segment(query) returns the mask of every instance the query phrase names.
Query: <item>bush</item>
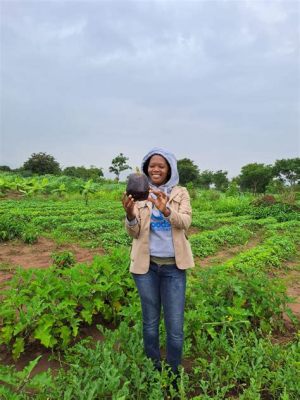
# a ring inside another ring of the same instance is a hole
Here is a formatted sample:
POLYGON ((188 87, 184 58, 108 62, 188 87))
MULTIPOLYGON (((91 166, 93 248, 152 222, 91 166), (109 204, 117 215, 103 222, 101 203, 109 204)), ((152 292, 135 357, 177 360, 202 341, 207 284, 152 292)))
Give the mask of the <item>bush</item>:
POLYGON ((188 182, 190 183, 187 183, 186 187, 189 193, 190 197, 192 200, 196 199, 197 195, 196 189, 195 188, 193 182, 188 182))
POLYGON ((268 206, 272 205, 276 203, 276 200, 274 196, 272 195, 265 195, 263 196, 253 200, 251 203, 252 204, 255 206, 268 206))

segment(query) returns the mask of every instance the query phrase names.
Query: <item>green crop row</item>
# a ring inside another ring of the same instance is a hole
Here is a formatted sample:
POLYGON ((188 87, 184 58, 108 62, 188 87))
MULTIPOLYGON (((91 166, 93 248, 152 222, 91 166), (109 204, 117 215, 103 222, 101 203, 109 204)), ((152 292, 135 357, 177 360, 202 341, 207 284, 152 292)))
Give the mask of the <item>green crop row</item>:
POLYGON ((300 221, 300 207, 282 203, 278 203, 268 206, 260 206, 258 207, 252 206, 250 210, 249 209, 249 214, 254 218, 258 219, 262 218, 273 217, 279 222, 289 221, 294 220, 300 221))
POLYGON ((9 173, 9 174, 0 172, 0 193, 3 197, 7 192, 16 191, 25 196, 50 195, 56 194, 62 196, 66 194, 81 193, 85 189, 94 189, 91 193, 96 191, 101 193, 105 192, 106 195, 111 198, 111 196, 116 194, 119 196, 124 190, 124 184, 119 183, 109 184, 102 182, 93 182, 93 180, 88 181, 78 178, 66 176, 55 176, 49 175, 24 178, 16 174, 9 173))
POLYGON ((205 257, 212 254, 216 253, 219 249, 225 246, 231 246, 246 243, 251 236, 252 232, 244 228, 237 226, 227 226, 220 228, 213 231, 209 231, 193 235, 189 239, 191 244, 194 255, 201 257, 205 257))
POLYGON ((103 199, 91 201, 88 206, 84 206, 78 201, 64 201, 62 200, 58 201, 48 200, 26 199, 21 201, 3 200, 0 203, 0 216, 10 212, 12 215, 39 216, 46 216, 57 215, 70 216, 79 214, 82 215, 91 215, 95 214, 99 215, 106 214, 119 217, 124 214, 120 201, 110 201, 103 199))
POLYGON ((70 240, 80 239, 78 240, 92 241, 97 240, 98 245, 102 245, 106 249, 111 248, 114 244, 129 245, 131 240, 126 234, 123 226, 124 212, 120 202, 112 202, 102 201, 100 205, 97 201, 93 201, 89 207, 84 207, 78 208, 78 201, 62 202, 27 200, 21 203, 17 202, 11 207, 11 202, 0 202, 0 241, 15 239, 20 239, 28 243, 34 243, 39 236, 50 232, 50 236, 59 239, 63 238, 67 235, 70 240), (6 210, 4 203, 9 206, 6 210))
POLYGON ((227 267, 239 269, 241 267, 252 267, 257 270, 266 270, 275 267, 280 267, 283 261, 289 259, 297 253, 296 240, 290 237, 272 234, 274 235, 270 237, 261 244, 253 248, 239 254, 225 263, 227 267))
POLYGON ((249 216, 245 215, 237 216, 233 216, 231 212, 227 213, 217 214, 213 212, 199 212, 201 213, 194 212, 192 219, 192 226, 196 227, 200 229, 215 229, 223 225, 228 224, 235 224, 241 221, 248 220, 249 216))
POLYGON ((204 211, 213 211, 216 213, 224 213, 231 212, 235 215, 243 215, 247 214, 251 200, 254 198, 250 195, 244 196, 226 197, 225 195, 221 195, 219 199, 212 201, 208 199, 203 198, 203 196, 193 201, 192 200, 193 209, 198 209, 204 211))
POLYGON ((220 400, 227 399, 254 400, 259 399, 296 400, 300 398, 300 388, 297 377, 300 373, 300 337, 287 345, 274 344, 269 338, 258 338, 254 331, 246 334, 232 331, 230 336, 222 331, 212 338, 203 334, 198 340, 194 350, 194 358, 192 371, 189 375, 189 387, 199 395, 185 397, 197 400, 220 400))
POLYGON ((21 220, 16 219, 12 219, 7 216, 1 218, 0 223, 0 241, 6 241, 14 239, 20 239, 27 243, 33 243, 37 241, 38 233, 36 229, 32 226, 25 223, 21 220))
POLYGON ((78 264, 67 269, 54 266, 46 270, 42 269, 26 270, 19 269, 10 282, 10 288, 3 292, 0 308, 0 342, 11 348, 15 359, 23 352, 27 342, 38 339, 44 346, 52 348, 57 345, 64 348, 69 344, 72 338, 77 336, 80 324, 84 322, 91 324, 94 314, 100 314, 104 320, 116 322, 117 316, 123 305, 130 301, 130 292, 132 292, 132 281, 128 271, 129 256, 127 250, 116 250, 109 255, 101 257, 95 257, 93 262, 89 265, 83 264, 78 264))
POLYGON ((282 313, 286 312, 295 321, 292 314, 287 305, 290 300, 286 293, 286 289, 279 279, 271 279, 267 273, 269 267, 278 267, 296 253, 295 243, 292 239, 279 236, 275 236, 268 239, 261 245, 240 254, 222 265, 211 267, 207 269, 196 269, 192 271, 189 281, 187 296, 186 327, 186 334, 191 338, 189 346, 196 342, 203 331, 213 338, 217 335, 221 328, 247 332, 248 328, 258 329, 265 334, 277 330, 283 329, 282 313))
POLYGON ((64 366, 57 374, 51 375, 49 371, 41 373, 32 377, 30 373, 40 358, 35 359, 22 371, 17 371, 11 367, 0 366, 0 378, 5 384, 0 387, 0 395, 2 400, 70 400, 103 399, 122 400, 141 399, 163 400, 168 394, 170 398, 201 400, 222 400, 226 398, 236 398, 248 400, 265 398, 283 400, 299 400, 300 390, 297 379, 300 372, 300 340, 284 345, 273 344, 269 338, 257 338, 253 331, 246 335, 233 332, 230 337, 222 331, 213 338, 202 334, 194 350, 194 357, 188 372, 182 369, 176 390, 170 386, 170 376, 164 363, 162 374, 154 371, 152 363, 144 356, 141 335, 141 327, 139 323, 129 327, 127 323, 121 323, 117 330, 111 331, 101 328, 101 333, 105 336, 103 341, 94 343, 89 339, 85 339, 65 351, 64 366))
POLYGON ((300 220, 300 207, 296 205, 291 205, 286 203, 282 203, 255 205, 252 204, 253 196, 247 195, 243 196, 227 197, 223 195, 215 201, 210 201, 200 198, 192 202, 193 205, 193 209, 209 213, 213 212, 217 214, 231 212, 233 216, 240 216, 247 215, 253 218, 260 219, 258 218, 275 217, 279 223, 280 222, 291 220, 300 220))
POLYGON ((239 269, 230 267, 226 265, 222 265, 199 271, 190 281, 188 288, 186 312, 186 334, 191 340, 185 344, 190 352, 203 332, 214 339, 223 328, 229 335, 231 331, 246 333, 250 328, 267 335, 274 330, 283 329, 282 312, 290 313, 287 306, 289 299, 286 293, 286 288, 279 280, 271 279, 263 272, 251 267, 240 265, 239 269))

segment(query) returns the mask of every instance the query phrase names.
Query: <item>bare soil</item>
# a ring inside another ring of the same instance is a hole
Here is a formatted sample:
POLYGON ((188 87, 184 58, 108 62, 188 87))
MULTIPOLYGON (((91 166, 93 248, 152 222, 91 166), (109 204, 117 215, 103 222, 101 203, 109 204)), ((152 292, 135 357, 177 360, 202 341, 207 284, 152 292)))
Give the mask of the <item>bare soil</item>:
POLYGON ((25 269, 30 268, 47 268, 54 263, 50 255, 54 252, 61 251, 71 251, 74 255, 77 262, 91 262, 94 256, 104 254, 104 250, 102 248, 90 249, 83 248, 75 244, 68 244, 58 245, 53 240, 40 237, 37 243, 29 245, 30 244, 25 244, 19 241, 12 241, 4 243, 0 243, 0 284, 8 280, 13 276, 14 270, 18 265, 25 269))
POLYGON ((22 200, 24 197, 24 195, 20 192, 16 190, 9 190, 5 195, 5 196, 0 197, 0 200, 22 200))
POLYGON ((191 235, 200 233, 202 231, 198 228, 196 227, 192 227, 192 225, 188 230, 188 236, 192 236, 191 235))
POLYGON ((300 323, 300 272, 298 271, 294 271, 289 274, 293 279, 293 283, 289 283, 287 290, 288 295, 293 298, 293 302, 288 305, 295 315, 299 320, 300 323))
MULTIPOLYGON (((287 287, 287 295, 293 298, 293 302, 289 303, 289 307, 292 311, 296 318, 300 321, 300 261, 292 261, 285 263, 286 272, 280 273, 281 278, 287 287)), ((285 316, 285 319, 289 320, 289 318, 285 316)))

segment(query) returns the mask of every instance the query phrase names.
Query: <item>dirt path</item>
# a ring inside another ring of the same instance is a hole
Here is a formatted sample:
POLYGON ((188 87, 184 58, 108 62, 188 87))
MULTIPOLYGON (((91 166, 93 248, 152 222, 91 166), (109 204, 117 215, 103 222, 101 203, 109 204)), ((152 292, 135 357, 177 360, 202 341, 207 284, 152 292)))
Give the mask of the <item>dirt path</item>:
POLYGON ((214 265, 221 264, 232 258, 239 253, 250 249, 260 244, 262 239, 260 236, 252 236, 247 243, 243 245, 239 245, 228 248, 223 249, 213 255, 204 258, 196 257, 195 260, 196 264, 201 266, 201 268, 210 267, 214 265))
POLYGON ((14 269, 18 266, 25 268, 48 268, 53 262, 51 256, 52 252, 63 251, 71 251, 74 255, 77 262, 91 262, 94 256, 104 254, 104 250, 100 248, 90 249, 83 248, 75 244, 71 244, 57 245, 53 240, 40 237, 37 243, 31 245, 23 243, 19 241, 13 241, 2 243, 0 243, 0 284, 5 281, 11 278, 14 272, 14 269))
POLYGON ((280 277, 287 286, 287 295, 293 298, 293 302, 289 303, 290 308, 300 323, 300 252, 298 255, 298 259, 293 261, 289 261, 284 264, 286 271, 280 273, 280 277))

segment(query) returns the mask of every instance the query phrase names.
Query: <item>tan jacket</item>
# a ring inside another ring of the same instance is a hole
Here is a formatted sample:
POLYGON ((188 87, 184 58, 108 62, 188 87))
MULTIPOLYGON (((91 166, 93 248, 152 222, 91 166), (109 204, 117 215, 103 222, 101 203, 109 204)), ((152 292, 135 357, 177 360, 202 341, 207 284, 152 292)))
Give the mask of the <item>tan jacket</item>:
MULTIPOLYGON (((191 211, 190 198, 187 189, 179 186, 175 186, 170 195, 168 206, 171 211, 171 213, 168 219, 171 224, 176 263, 178 269, 186 269, 194 267, 194 262, 190 244, 187 237, 187 231, 191 223, 191 211)), ((152 203, 149 201, 138 201, 135 205, 135 212, 138 222, 131 227, 125 219, 125 226, 128 233, 133 239, 131 254, 130 272, 140 274, 144 274, 148 272, 150 262, 149 245, 150 223, 150 218, 152 210, 152 203)))

